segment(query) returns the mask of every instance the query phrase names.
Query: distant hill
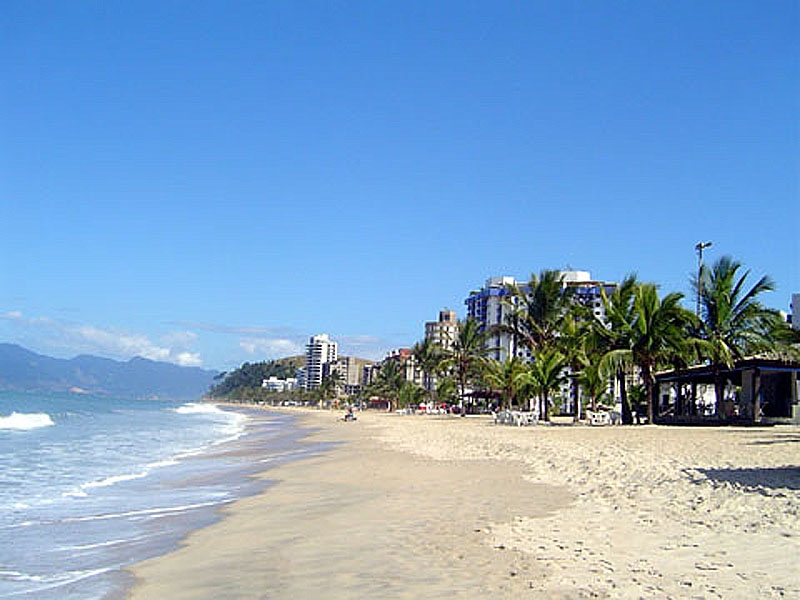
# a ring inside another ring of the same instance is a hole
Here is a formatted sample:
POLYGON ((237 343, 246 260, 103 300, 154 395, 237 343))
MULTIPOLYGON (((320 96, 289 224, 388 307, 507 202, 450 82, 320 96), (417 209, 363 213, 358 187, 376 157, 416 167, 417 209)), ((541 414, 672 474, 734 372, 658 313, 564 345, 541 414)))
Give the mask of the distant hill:
MULTIPOLYGON (((295 377, 298 369, 305 367, 306 361, 305 355, 299 355, 267 361, 254 363, 245 362, 240 367, 229 372, 220 374, 216 377, 217 382, 210 390, 210 396, 221 398, 240 395, 243 390, 260 388, 263 380, 273 376, 279 378, 295 377)), ((362 369, 365 364, 370 364, 375 361, 352 357, 362 369)))
POLYGON ((211 388, 210 395, 217 397, 223 397, 228 396, 246 388, 260 388, 262 381, 272 376, 282 378, 295 377, 298 369, 305 366, 305 357, 301 355, 254 363, 245 362, 238 368, 217 377, 219 381, 211 388))
POLYGON ((207 392, 217 372, 193 367, 183 367, 169 363, 159 362, 137 357, 125 362, 87 355, 83 355, 70 359, 59 359, 41 355, 16 345, 0 343, 0 389, 26 391, 69 391, 77 388, 95 394, 129 398, 156 398, 182 400, 199 398, 207 392))

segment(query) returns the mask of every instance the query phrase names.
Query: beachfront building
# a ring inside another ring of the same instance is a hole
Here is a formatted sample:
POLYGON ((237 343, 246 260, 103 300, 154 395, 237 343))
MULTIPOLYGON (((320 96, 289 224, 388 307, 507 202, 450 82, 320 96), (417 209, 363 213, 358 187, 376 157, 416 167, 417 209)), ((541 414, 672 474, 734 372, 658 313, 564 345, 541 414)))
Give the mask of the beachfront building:
MULTIPOLYGON (((495 326, 507 323, 510 315, 514 309, 514 299, 508 289, 511 285, 519 287, 524 293, 528 291, 527 283, 518 281, 509 275, 488 278, 483 288, 471 292, 465 302, 467 309, 467 317, 477 320, 481 324, 483 329, 492 332, 487 341, 487 347, 491 348, 490 357, 503 362, 514 356, 527 360, 531 359, 530 349, 516 346, 513 336, 508 333, 495 330, 495 326)), ((604 322, 605 316, 602 294, 611 295, 618 284, 592 279, 590 271, 567 270, 559 272, 564 289, 569 290, 574 300, 590 309, 594 316, 604 322)), ((560 395, 562 412, 572 412, 579 398, 574 398, 575 394, 580 394, 579 388, 567 382, 562 387, 560 395)))
MULTIPOLYGON (((412 350, 408 348, 401 348, 388 351, 382 362, 364 365, 362 381, 364 388, 381 380, 382 371, 387 368, 388 364, 395 363, 404 380, 415 384, 421 387, 423 382, 423 374, 416 362, 412 350)), ((387 398, 382 397, 378 391, 378 395, 370 397, 368 404, 370 408, 388 408, 391 403, 387 398)))
POLYGON ((605 322, 605 310, 602 298, 604 292, 609 297, 616 289, 618 285, 614 282, 608 282, 592 279, 589 271, 561 271, 563 281, 565 288, 571 290, 574 299, 591 310, 592 314, 601 321, 605 322))
POLYGON ((363 388, 375 382, 380 372, 380 363, 375 364, 365 364, 362 370, 362 375, 361 384, 363 388))
MULTIPOLYGON (((467 317, 477 320, 485 330, 491 330, 494 326, 507 323, 513 308, 514 300, 508 290, 509 286, 517 286, 523 291, 528 291, 527 283, 518 281, 511 276, 501 276, 488 278, 483 288, 471 292, 465 302, 467 309, 467 317)), ((560 272, 564 289, 570 291, 574 300, 589 308, 594 316, 602 321, 606 318, 602 298, 603 291, 609 296, 617 287, 616 283, 593 280, 589 271, 566 270, 560 272)), ((524 359, 530 359, 530 352, 522 348, 515 348, 513 338, 509 333, 495 332, 486 343, 492 350, 491 357, 502 362, 515 355, 524 359)))
POLYGON ((362 372, 362 384, 366 386, 378 380, 382 367, 389 362, 396 362, 405 380, 416 384, 422 386, 423 375, 422 371, 417 364, 411 349, 407 348, 389 350, 382 361, 376 364, 364 364, 362 372))
POLYGON ((425 322, 425 339, 445 349, 451 348, 457 335, 458 327, 458 319, 455 311, 445 309, 439 312, 439 316, 438 321, 425 322))
POLYGON ((289 378, 281 379, 274 376, 272 376, 267 379, 263 379, 262 382, 261 387, 267 391, 274 392, 282 392, 294 390, 298 388, 298 382, 297 378, 289 378))
POLYGON ((398 363, 405 380, 415 384, 419 386, 423 386, 423 374, 416 361, 413 352, 410 348, 401 348, 390 350, 385 357, 383 362, 394 361, 398 363))
POLYGON ((337 342, 330 340, 328 334, 320 334, 311 337, 306 347, 305 388, 308 390, 313 390, 319 388, 322 382, 322 378, 326 373, 326 365, 336 361, 338 357, 338 346, 337 342))
MULTIPOLYGON (((456 312, 448 309, 445 309, 439 312, 438 321, 425 322, 425 340, 430 343, 446 351, 452 348, 458 335, 458 320, 456 312)), ((429 392, 436 389, 438 383, 438 379, 435 373, 427 373, 422 370, 421 374, 423 382, 423 386, 429 392)), ((420 371, 423 369, 420 364, 420 371)))
POLYGON ((334 361, 327 363, 324 368, 324 375, 329 375, 333 373, 338 373, 340 377, 341 385, 340 391, 347 395, 352 395, 356 394, 361 390, 364 374, 364 369, 368 363, 358 358, 346 356, 340 356, 334 361))
MULTIPOLYGON (((465 302, 467 309, 467 317, 478 321, 484 330, 491 330, 494 326, 506 323, 512 308, 508 303, 510 298, 509 286, 517 285, 517 281, 513 277, 507 276, 489 277, 482 289, 471 291, 465 302)), ((503 363, 515 354, 514 343, 512 336, 504 332, 494 332, 486 342, 491 349, 490 357, 503 363)))

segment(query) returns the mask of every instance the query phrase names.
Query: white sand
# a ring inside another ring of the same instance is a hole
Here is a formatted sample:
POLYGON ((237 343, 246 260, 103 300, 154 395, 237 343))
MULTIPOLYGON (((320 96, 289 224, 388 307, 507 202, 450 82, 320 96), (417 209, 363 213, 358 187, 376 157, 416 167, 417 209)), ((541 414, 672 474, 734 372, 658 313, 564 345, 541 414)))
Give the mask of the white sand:
POLYGON ((375 433, 388 446, 441 459, 494 457, 524 460, 528 480, 567 487, 577 498, 570 507, 544 519, 517 518, 494 526, 494 543, 501 543, 535 557, 548 574, 537 589, 543 593, 557 588, 574 596, 628 598, 668 597, 731 598, 800 597, 800 428, 777 428, 766 429, 558 426, 516 429, 465 420, 439 421, 409 418, 373 424, 375 433))
POLYGON ((487 597, 574 598, 743 598, 800 597, 800 428, 743 429, 553 426, 522 428, 495 426, 486 418, 428 417, 365 414, 355 423, 337 422, 335 413, 308 413, 303 419, 322 429, 316 438, 347 442, 323 456, 287 465, 265 475, 282 480, 264 494, 235 504, 222 522, 192 535, 178 552, 138 565, 133 571, 140 581, 133 598, 483 598, 487 597))

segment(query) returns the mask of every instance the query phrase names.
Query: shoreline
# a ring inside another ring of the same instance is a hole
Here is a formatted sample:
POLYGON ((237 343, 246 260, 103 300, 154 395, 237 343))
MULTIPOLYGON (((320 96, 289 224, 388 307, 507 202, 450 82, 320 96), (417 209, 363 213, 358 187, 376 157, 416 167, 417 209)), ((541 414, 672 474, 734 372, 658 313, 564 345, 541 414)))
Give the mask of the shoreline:
POLYGON ((131 571, 137 579, 129 598, 312 597, 341 598, 364 597, 460 597, 516 595, 544 575, 533 560, 512 549, 491 544, 493 524, 518 514, 532 518, 556 511, 571 499, 567 491, 523 480, 523 465, 514 461, 441 461, 386 449, 374 436, 373 426, 392 415, 361 414, 355 424, 338 421, 341 412, 290 410, 299 417, 297 425, 310 431, 299 443, 331 443, 336 445, 319 454, 273 468, 260 475, 274 482, 265 492, 224 507, 220 522, 189 535, 175 552, 135 565, 131 571), (509 492, 498 497, 498 488, 509 492))
POLYGON ((177 551, 133 566, 137 581, 129 598, 302 597, 547 597, 778 597, 800 593, 800 580, 794 560, 800 547, 800 428, 736 429, 542 427, 516 428, 495 426, 485 419, 360 413, 355 424, 338 421, 342 413, 291 408, 272 411, 299 415, 297 425, 310 431, 299 443, 336 443, 322 454, 278 466, 258 475, 274 482, 265 492, 225 507, 220 522, 189 534, 177 551))

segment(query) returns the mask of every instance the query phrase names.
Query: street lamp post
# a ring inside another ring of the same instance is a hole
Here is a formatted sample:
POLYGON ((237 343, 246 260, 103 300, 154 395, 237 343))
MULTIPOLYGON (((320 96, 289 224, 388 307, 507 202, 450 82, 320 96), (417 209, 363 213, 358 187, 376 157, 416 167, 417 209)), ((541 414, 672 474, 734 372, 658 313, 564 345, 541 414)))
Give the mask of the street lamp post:
POLYGON ((712 241, 700 242, 696 244, 695 249, 698 254, 698 267, 697 290, 697 294, 696 313, 699 318, 701 306, 702 284, 702 278, 701 280, 703 261, 703 250, 712 246, 712 241))

